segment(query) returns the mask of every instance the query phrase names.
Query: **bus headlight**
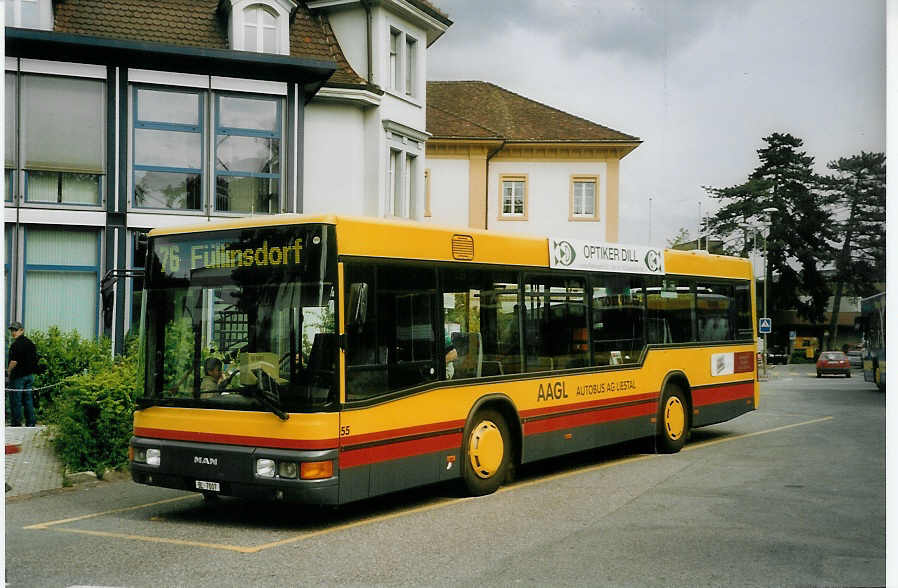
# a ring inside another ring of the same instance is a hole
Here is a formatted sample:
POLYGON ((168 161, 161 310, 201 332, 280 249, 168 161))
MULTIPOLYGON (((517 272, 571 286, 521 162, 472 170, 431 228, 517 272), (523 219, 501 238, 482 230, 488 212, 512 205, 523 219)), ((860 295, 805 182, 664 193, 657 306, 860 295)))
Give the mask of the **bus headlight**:
POLYGON ((275 475, 275 461, 271 459, 256 459, 256 477, 273 478, 275 475))
POLYGON ((161 462, 161 451, 159 448, 131 447, 132 455, 132 460, 136 463, 140 463, 155 466, 159 466, 161 462))
POLYGON ((298 467, 296 462, 280 461, 282 462, 278 462, 278 476, 282 478, 295 479, 298 473, 298 467))

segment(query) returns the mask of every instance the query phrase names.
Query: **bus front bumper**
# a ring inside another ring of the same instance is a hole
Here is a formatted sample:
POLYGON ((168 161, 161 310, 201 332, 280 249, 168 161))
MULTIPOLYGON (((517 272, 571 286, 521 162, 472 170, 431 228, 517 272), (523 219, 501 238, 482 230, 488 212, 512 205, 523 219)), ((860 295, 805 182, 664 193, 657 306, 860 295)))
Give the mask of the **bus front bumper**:
POLYGON ((337 475, 337 450, 293 450, 223 445, 207 443, 164 440, 140 437, 133 437, 131 441, 132 457, 130 464, 132 479, 138 483, 189 491, 262 500, 282 500, 307 504, 330 505, 339 504, 339 481, 337 475), (307 462, 323 463, 333 462, 332 475, 318 479, 300 479, 300 464, 307 462), (274 464, 273 475, 259 475, 257 463, 261 461, 274 464), (149 449, 155 450, 148 464, 144 459, 149 449))

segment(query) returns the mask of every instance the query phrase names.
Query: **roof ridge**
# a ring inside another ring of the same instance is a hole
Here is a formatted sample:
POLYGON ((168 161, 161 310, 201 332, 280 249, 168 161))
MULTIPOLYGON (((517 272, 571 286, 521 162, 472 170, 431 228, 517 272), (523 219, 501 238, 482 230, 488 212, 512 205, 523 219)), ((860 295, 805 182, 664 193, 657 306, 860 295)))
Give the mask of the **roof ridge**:
POLYGON ((502 133, 501 133, 496 130, 479 123, 457 113, 432 104, 428 104, 428 108, 432 108, 450 115, 494 134, 495 137, 505 139, 502 133))

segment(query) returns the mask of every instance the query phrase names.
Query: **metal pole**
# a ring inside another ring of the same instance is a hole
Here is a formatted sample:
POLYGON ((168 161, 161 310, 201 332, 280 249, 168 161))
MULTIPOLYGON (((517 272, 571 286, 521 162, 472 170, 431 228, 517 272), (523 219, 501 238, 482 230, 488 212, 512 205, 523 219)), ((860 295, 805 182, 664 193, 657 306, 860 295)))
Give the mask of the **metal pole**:
MULTIPOLYGON (((769 234, 769 227, 768 230, 768 235, 765 235, 764 240, 764 275, 763 298, 763 313, 765 319, 767 316, 767 274, 768 270, 767 249, 767 241, 769 234)), ((762 357, 763 377, 766 381, 768 375, 767 372, 767 360, 766 358, 768 349, 767 344, 767 334, 766 331, 763 335, 764 346, 762 357)))

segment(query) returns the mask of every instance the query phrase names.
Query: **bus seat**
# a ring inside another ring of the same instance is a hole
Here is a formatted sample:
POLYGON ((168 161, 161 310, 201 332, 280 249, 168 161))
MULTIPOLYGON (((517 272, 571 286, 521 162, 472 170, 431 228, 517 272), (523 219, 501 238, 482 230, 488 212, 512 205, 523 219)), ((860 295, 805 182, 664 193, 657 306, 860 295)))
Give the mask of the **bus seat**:
POLYGON ((501 361, 488 361, 484 360, 482 363, 482 368, 481 375, 485 377, 492 376, 503 375, 504 373, 501 361))
POLYGON ((455 363, 455 379, 460 378, 481 377, 482 373, 483 356, 482 341, 480 333, 452 333, 452 339, 453 345, 458 352, 459 357, 455 363))
POLYGON ((309 369, 315 372, 334 372, 338 339, 336 333, 316 333, 313 342, 309 355, 308 364, 309 369))

